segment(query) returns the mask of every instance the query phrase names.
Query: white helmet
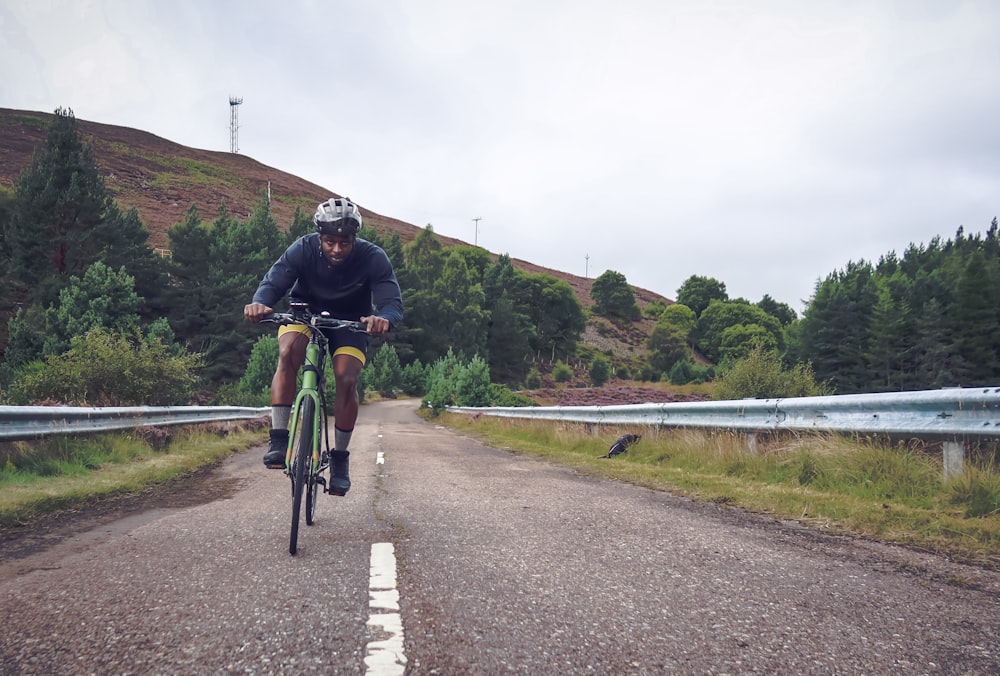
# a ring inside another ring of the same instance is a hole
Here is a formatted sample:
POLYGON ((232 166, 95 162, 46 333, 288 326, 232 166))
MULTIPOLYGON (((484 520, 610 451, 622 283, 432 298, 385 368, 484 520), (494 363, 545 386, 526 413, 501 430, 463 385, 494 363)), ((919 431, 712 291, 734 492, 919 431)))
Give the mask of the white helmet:
POLYGON ((318 233, 330 235, 344 235, 351 236, 356 235, 362 224, 362 219, 358 207, 347 198, 332 198, 320 204, 314 216, 314 223, 318 233))

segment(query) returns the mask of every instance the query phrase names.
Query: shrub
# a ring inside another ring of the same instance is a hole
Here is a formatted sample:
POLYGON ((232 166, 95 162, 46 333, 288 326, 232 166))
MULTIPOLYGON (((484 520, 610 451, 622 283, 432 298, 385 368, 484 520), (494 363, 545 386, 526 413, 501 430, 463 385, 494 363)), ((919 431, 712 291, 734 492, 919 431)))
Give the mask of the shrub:
POLYGON ((72 339, 70 350, 61 355, 48 357, 43 365, 21 370, 11 387, 10 396, 15 403, 27 404, 46 400, 79 405, 108 406, 168 405, 187 403, 194 393, 197 380, 196 369, 202 363, 199 355, 176 356, 159 340, 145 340, 138 331, 130 337, 97 328, 72 339))
POLYGON ((490 379, 488 363, 477 355, 469 363, 454 373, 455 383, 454 389, 456 403, 460 406, 489 406, 491 401, 490 394, 490 379))
POLYGON ((519 393, 511 391, 506 385, 493 383, 489 389, 491 406, 505 406, 510 407, 517 406, 525 407, 537 405, 531 398, 519 393))
POLYGON ((402 380, 402 369, 395 347, 388 343, 383 343, 366 370, 366 385, 384 396, 394 396, 397 388, 401 386, 402 380))
POLYGON ((553 379, 558 383, 562 383, 570 381, 573 376, 573 371, 567 364, 560 360, 555 363, 552 373, 553 379))
POLYGON ((599 387, 606 383, 610 377, 610 366, 608 362, 605 358, 598 356, 591 363, 589 370, 589 375, 592 383, 595 387, 599 387))
POLYGON ((783 369, 779 357, 772 351, 760 345, 755 345, 746 357, 733 363, 727 372, 719 379, 714 398, 723 400, 749 398, 780 398, 814 396, 828 394, 830 390, 829 384, 816 382, 811 366, 807 364, 798 364, 790 370, 783 369))
POLYGON ((416 360, 402 369, 400 385, 404 393, 410 396, 417 396, 425 394, 427 390, 427 382, 429 369, 425 367, 419 359, 416 360))

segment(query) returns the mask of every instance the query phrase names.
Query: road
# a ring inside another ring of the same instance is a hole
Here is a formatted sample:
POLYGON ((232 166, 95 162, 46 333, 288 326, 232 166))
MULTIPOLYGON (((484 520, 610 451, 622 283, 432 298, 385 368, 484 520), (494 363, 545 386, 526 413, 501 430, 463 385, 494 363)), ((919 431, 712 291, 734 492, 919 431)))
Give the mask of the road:
POLYGON ((843 674, 998 673, 1000 665, 1000 574, 897 548, 823 533, 805 527, 603 479, 487 446, 416 417, 412 400, 364 406, 352 445, 352 490, 345 499, 322 495, 316 525, 303 528, 298 556, 288 556, 289 486, 283 475, 259 466, 263 446, 229 460, 208 479, 219 499, 146 511, 61 539, 28 556, 5 554, 0 564, 0 661, 3 673, 188 674, 247 673, 579 674, 740 673, 843 674))

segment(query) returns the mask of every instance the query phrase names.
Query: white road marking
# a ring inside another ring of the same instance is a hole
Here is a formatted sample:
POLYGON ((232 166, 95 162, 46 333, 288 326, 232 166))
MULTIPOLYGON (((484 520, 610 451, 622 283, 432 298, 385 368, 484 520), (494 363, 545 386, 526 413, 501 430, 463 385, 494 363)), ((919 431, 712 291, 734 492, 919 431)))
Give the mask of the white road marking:
POLYGON ((399 593, 396 587, 396 562, 393 543, 372 543, 371 550, 369 600, 370 615, 367 624, 371 634, 381 637, 377 640, 370 640, 366 647, 366 655, 364 659, 367 669, 366 673, 373 676, 394 675, 403 675, 406 665, 403 628, 399 608, 399 593))

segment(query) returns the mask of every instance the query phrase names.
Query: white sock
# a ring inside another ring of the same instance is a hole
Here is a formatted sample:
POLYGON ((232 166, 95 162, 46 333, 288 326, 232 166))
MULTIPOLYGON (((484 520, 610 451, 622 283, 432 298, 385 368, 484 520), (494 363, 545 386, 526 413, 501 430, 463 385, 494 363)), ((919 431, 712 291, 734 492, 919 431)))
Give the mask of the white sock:
POLYGON ((272 405, 272 429, 281 430, 288 430, 291 411, 291 406, 272 405))
POLYGON ((354 430, 345 431, 340 429, 335 426, 335 433, 334 446, 335 450, 347 451, 349 445, 353 431, 354 430))

